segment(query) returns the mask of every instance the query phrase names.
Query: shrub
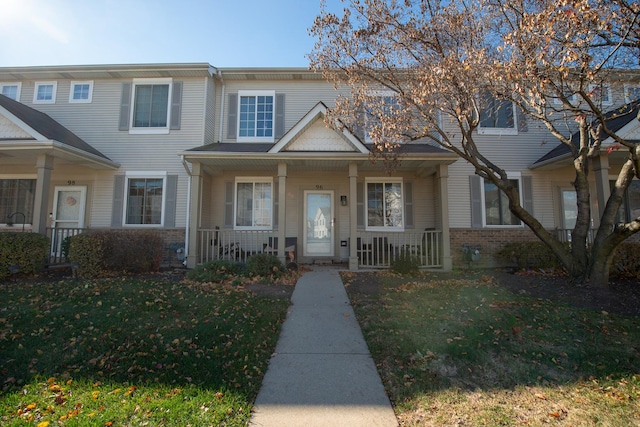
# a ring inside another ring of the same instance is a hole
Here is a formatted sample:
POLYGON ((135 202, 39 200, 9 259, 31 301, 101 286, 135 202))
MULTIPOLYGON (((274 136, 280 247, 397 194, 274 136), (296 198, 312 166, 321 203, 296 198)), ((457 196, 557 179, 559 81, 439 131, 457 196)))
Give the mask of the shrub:
POLYGON ((0 235, 0 279, 4 279, 11 275, 8 267, 17 266, 20 273, 33 274, 41 270, 44 266, 50 247, 50 241, 46 236, 36 233, 1 232, 0 235))
POLYGON ((610 270, 610 275, 612 278, 621 279, 640 280, 640 258, 638 255, 640 252, 640 242, 623 242, 616 250, 610 270))
POLYGON ((414 254, 409 250, 401 250, 391 261, 390 267, 392 271, 404 275, 414 275, 419 272, 420 264, 420 259, 414 254))
POLYGON ((231 278, 240 275, 243 271, 243 265, 230 260, 214 260, 198 266, 186 274, 186 278, 198 282, 217 282, 230 279, 231 278))
POLYGON ((269 277, 276 279, 280 277, 285 272, 285 268, 279 259, 275 255, 264 253, 258 253, 260 254, 255 254, 249 257, 247 261, 247 273, 251 276, 256 276, 269 277))
POLYGON ((126 272, 140 273, 158 270, 163 251, 163 242, 161 237, 157 232, 150 230, 94 230, 72 237, 69 254, 69 261, 78 263, 78 273, 84 277, 96 277, 107 273, 126 272))
POLYGON ((497 253, 497 257, 508 264, 515 263, 518 268, 559 268, 563 266, 555 255, 543 242, 537 241, 527 241, 525 242, 516 242, 508 243, 497 253))

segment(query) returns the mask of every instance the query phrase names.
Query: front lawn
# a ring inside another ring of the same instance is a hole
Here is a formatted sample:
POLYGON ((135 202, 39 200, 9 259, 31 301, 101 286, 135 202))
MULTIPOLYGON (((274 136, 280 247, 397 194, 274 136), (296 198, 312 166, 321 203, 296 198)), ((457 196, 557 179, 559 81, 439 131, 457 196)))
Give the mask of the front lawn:
POLYGON ((404 426, 473 426, 520 425, 607 426, 640 425, 640 318, 569 306, 559 302, 512 292, 501 286, 490 276, 470 278, 454 277, 439 279, 437 275, 408 280, 388 275, 371 275, 359 279, 357 274, 345 273, 343 277, 362 329, 400 422, 404 426), (382 285, 376 290, 373 282, 380 279, 382 285))
POLYGON ((20 282, 0 285, 0 425, 66 426, 157 425, 171 426, 246 425, 270 357, 274 349, 289 303, 288 299, 260 297, 228 286, 189 284, 163 280, 122 278, 90 281, 20 282))

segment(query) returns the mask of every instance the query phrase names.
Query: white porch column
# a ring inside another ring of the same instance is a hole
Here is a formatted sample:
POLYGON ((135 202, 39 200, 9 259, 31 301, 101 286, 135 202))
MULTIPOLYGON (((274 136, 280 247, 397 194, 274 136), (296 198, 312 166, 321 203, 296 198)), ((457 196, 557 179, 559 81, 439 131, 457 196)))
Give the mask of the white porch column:
POLYGON ((33 222, 32 227, 33 231, 42 234, 46 234, 46 225, 48 214, 50 186, 51 171, 53 168, 53 157, 47 154, 43 154, 38 156, 36 164, 37 174, 34 205, 33 222))
POLYGON ((452 271, 452 261, 450 239, 450 231, 448 205, 449 207, 448 192, 448 165, 442 164, 438 166, 436 177, 438 190, 440 201, 440 225, 442 232, 442 255, 443 271, 452 271))
POLYGON ((601 154, 593 159, 593 167, 595 179, 598 208, 598 213, 597 224, 599 224, 605 209, 608 198, 609 199, 611 191, 609 181, 609 169, 608 156, 605 154, 601 154))
POLYGON ((198 249, 198 230, 201 224, 200 223, 202 204, 202 168, 200 162, 194 162, 192 165, 191 181, 190 190, 191 191, 190 196, 191 205, 189 211, 189 238, 187 260, 187 268, 191 269, 196 267, 198 258, 197 247, 198 249))
POLYGON ((357 246, 357 184, 358 168, 356 163, 350 163, 349 166, 349 234, 349 270, 356 271, 358 270, 357 246))
MULTIPOLYGON (((277 253, 280 260, 285 266, 287 263, 287 253, 285 253, 286 241, 286 191, 287 169, 287 164, 283 162, 278 164, 278 178, 279 182, 278 189, 279 192, 278 197, 278 232, 277 230, 278 244, 277 253)), ((299 250, 299 241, 296 246, 296 258, 298 258, 299 250)))

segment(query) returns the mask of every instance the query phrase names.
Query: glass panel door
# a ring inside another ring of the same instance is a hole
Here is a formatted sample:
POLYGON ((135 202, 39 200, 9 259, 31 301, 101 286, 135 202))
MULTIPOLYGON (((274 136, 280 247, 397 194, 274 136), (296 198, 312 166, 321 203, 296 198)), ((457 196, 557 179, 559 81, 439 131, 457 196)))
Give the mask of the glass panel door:
POLYGON ((84 227, 85 202, 86 198, 86 187, 82 186, 66 186, 62 187, 55 187, 52 221, 52 235, 51 250, 52 256, 60 257, 67 254, 62 254, 62 245, 65 238, 79 233, 79 229, 84 227))
POLYGON ((333 191, 304 191, 304 256, 334 256, 334 237, 333 228, 334 222, 333 199, 333 191))

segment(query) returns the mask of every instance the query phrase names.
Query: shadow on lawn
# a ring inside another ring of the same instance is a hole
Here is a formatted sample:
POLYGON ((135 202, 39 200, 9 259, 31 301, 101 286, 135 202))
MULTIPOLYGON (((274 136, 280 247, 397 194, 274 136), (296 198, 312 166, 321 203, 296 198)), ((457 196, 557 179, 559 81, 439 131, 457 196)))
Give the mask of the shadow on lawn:
POLYGON ((191 385, 209 389, 229 389, 248 396, 250 401, 256 396, 278 335, 289 301, 283 298, 266 298, 229 287, 202 286, 155 279, 115 278, 96 280, 73 280, 12 282, 0 287, 0 366, 0 386, 2 394, 11 392, 35 379, 45 381, 48 377, 140 386, 155 383, 179 387, 191 385))

